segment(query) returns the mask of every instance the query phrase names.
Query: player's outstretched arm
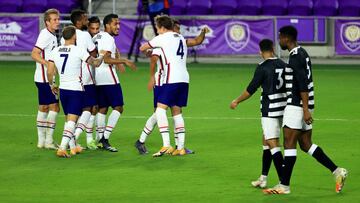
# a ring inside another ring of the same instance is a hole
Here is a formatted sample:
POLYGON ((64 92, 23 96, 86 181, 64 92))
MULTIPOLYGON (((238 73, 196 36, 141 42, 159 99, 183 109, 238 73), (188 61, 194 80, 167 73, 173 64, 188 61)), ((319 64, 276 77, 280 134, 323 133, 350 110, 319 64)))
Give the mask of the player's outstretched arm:
POLYGON ((99 53, 99 57, 97 58, 95 58, 92 56, 89 57, 86 62, 91 65, 95 67, 99 67, 100 65, 103 61, 104 55, 106 52, 107 51, 101 50, 99 53))
POLYGON ((134 63, 131 61, 127 59, 123 58, 112 58, 110 54, 110 52, 107 52, 104 56, 104 62, 108 64, 124 64, 133 70, 137 70, 135 63, 134 63))
POLYGON ((313 122, 313 119, 311 114, 308 108, 308 101, 309 99, 308 92, 300 92, 300 94, 302 102, 303 109, 304 115, 304 119, 305 123, 309 125, 310 124, 313 122))
POLYGON ((251 97, 251 95, 246 89, 240 96, 233 100, 232 101, 230 104, 230 108, 233 109, 235 109, 238 105, 240 103, 246 100, 251 97))
MULTIPOLYGON (((119 73, 124 73, 126 70, 124 65, 122 64, 116 64, 116 68, 121 72, 119 73)), ((121 57, 120 52, 118 48, 116 48, 115 58, 120 59, 121 57)))
POLYGON ((31 56, 33 60, 43 65, 44 65, 48 66, 48 61, 47 61, 41 57, 42 50, 36 47, 34 47, 31 53, 31 56))
POLYGON ((147 42, 143 44, 142 44, 139 49, 140 49, 141 52, 145 52, 147 50, 152 48, 148 42, 147 42))
POLYGON ((196 46, 202 44, 203 40, 204 41, 206 33, 210 33, 208 32, 210 31, 208 27, 204 27, 201 31, 201 33, 195 38, 187 39, 186 42, 187 46, 190 47, 196 46))

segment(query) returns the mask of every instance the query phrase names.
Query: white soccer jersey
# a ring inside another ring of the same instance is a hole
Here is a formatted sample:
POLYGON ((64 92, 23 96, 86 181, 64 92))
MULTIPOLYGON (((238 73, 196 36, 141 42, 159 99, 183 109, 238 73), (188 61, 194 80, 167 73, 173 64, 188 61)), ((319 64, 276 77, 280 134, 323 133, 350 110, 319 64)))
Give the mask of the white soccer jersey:
MULTIPOLYGON (((57 39, 54 33, 50 32, 46 27, 45 29, 41 30, 36 42, 35 47, 39 48, 42 52, 41 53, 42 58, 46 60, 48 60, 49 55, 52 50, 58 45, 57 43, 57 39)), ((48 81, 46 71, 47 73, 47 67, 37 62, 36 63, 36 70, 34 76, 34 81, 36 82, 47 83, 48 81)))
POLYGON ((74 45, 64 46, 62 45, 53 50, 50 55, 49 60, 54 62, 57 69, 59 75, 60 89, 79 91, 83 91, 82 76, 82 70, 81 66, 82 62, 86 62, 90 57, 89 53, 84 49, 74 45))
POLYGON ((162 74, 164 74, 164 84, 175 83, 189 83, 189 76, 186 65, 187 52, 187 48, 186 41, 183 36, 177 33, 173 32, 166 32, 155 37, 147 43, 153 48, 159 48, 162 53, 164 65, 164 70, 162 74))
MULTIPOLYGON (((91 36, 87 31, 81 31, 80 29, 76 29, 76 46, 84 49, 88 51, 89 53, 95 50, 96 48, 91 36)), ((95 84, 95 71, 93 67, 85 62, 83 63, 82 64, 82 77, 83 83, 84 85, 88 85, 95 84)), ((61 45, 64 45, 65 41, 62 37, 61 40, 61 45)))
MULTIPOLYGON (((108 64, 103 61, 101 65, 97 68, 95 70, 95 75, 96 85, 105 85, 118 84, 119 80, 116 72, 115 65, 109 64, 108 64)), ((115 41, 114 39, 109 33, 105 32, 101 32, 94 36, 93 40, 96 45, 98 50, 104 50, 111 53, 111 57, 115 59, 116 47, 115 41)))
POLYGON ((164 82, 165 78, 163 73, 164 71, 164 57, 160 48, 156 48, 152 50, 152 55, 158 56, 159 58, 157 62, 157 69, 155 75, 154 74, 155 80, 155 85, 157 86, 161 86, 164 82))

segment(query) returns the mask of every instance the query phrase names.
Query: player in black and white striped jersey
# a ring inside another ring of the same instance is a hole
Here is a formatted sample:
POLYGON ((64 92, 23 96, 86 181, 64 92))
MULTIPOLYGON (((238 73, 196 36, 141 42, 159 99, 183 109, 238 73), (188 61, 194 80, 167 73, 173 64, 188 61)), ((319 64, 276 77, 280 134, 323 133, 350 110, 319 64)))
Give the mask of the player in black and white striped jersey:
POLYGON ((274 56, 273 42, 268 39, 264 39, 259 43, 261 55, 265 60, 259 64, 256 69, 252 80, 245 91, 241 95, 231 102, 230 107, 231 109, 235 109, 239 103, 251 97, 261 85, 262 89, 261 100, 261 110, 262 116, 261 121, 263 132, 263 147, 262 170, 261 176, 256 180, 251 183, 254 187, 266 188, 267 183, 267 177, 270 167, 272 159, 280 179, 281 175, 281 170, 283 162, 283 158, 280 147, 279 140, 282 123, 282 118, 285 106, 286 106, 286 92, 284 84, 284 72, 287 64, 274 56))
POLYGON ((314 108, 314 88, 312 74, 311 60, 306 50, 297 44, 297 30, 292 26, 285 26, 280 29, 279 39, 281 48, 289 51, 289 64, 285 71, 285 76, 287 95, 287 105, 284 111, 283 123, 284 131, 284 167, 282 172, 281 183, 272 188, 263 191, 264 193, 271 194, 290 194, 290 179, 294 164, 295 165, 297 153, 296 148, 297 142, 299 142, 300 148, 315 158, 319 162, 334 174, 336 181, 336 192, 339 193, 342 189, 347 174, 347 170, 339 167, 332 162, 330 158, 326 155, 320 147, 312 143, 311 137, 312 135, 312 124, 313 120, 312 115, 314 108))

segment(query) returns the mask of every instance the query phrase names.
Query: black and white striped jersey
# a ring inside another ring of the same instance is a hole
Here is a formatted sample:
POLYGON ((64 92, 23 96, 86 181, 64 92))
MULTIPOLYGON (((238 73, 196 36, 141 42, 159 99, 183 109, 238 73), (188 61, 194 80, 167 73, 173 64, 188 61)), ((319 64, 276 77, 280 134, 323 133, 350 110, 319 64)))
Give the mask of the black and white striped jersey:
POLYGON ((271 58, 264 61, 258 65, 256 69, 252 80, 248 86, 247 90, 250 94, 254 94, 259 87, 262 86, 261 103, 261 109, 262 117, 271 117, 275 118, 283 116, 284 109, 286 105, 286 91, 284 81, 284 74, 287 64, 281 60, 277 58, 271 58))
POLYGON ((289 54, 289 64, 285 71, 285 81, 286 85, 287 101, 288 105, 293 105, 297 106, 302 107, 302 102, 300 92, 308 92, 309 94, 308 108, 313 111, 314 107, 314 86, 313 82, 311 61, 309 56, 305 49, 299 46, 291 50, 289 54))

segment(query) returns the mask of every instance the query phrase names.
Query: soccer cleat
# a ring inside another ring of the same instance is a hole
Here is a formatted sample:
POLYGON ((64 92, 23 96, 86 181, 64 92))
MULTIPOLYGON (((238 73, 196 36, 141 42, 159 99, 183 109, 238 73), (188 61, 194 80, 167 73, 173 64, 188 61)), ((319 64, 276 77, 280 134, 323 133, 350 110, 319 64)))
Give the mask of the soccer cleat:
POLYGON ((173 151, 172 156, 182 156, 187 154, 185 149, 180 149, 182 150, 175 149, 177 150, 173 151))
POLYGON ((73 155, 80 154, 83 150, 83 148, 82 147, 77 145, 75 148, 71 149, 70 150, 70 154, 73 155))
POLYGON ((277 185, 272 188, 264 189, 263 192, 265 194, 273 195, 274 194, 278 195, 281 194, 290 194, 290 188, 291 187, 287 186, 281 184, 279 184, 277 185))
POLYGON ((49 144, 45 144, 45 148, 48 149, 53 150, 57 150, 58 148, 58 146, 57 146, 53 143, 49 144))
POLYGON ((256 188, 266 188, 267 184, 267 180, 265 179, 259 178, 256 180, 251 182, 251 185, 256 188))
POLYGON ((93 140, 91 142, 87 143, 87 148, 91 150, 96 150, 97 148, 96 142, 93 140))
POLYGON ((142 143, 138 140, 137 140, 134 145, 137 149, 139 152, 139 154, 144 155, 142 154, 147 154, 148 152, 147 148, 145 147, 145 143, 142 143))
POLYGON ((336 187, 335 189, 336 193, 340 193, 342 191, 346 178, 348 174, 348 171, 346 169, 342 168, 338 168, 334 171, 334 175, 336 183, 336 187))
POLYGON ((151 156, 155 157, 159 157, 165 154, 172 154, 174 150, 174 148, 170 146, 168 147, 163 147, 156 153, 151 156))
POLYGON ((64 150, 58 149, 56 153, 57 156, 59 157, 66 158, 70 158, 71 156, 66 152, 68 151, 64 150))
POLYGON ((195 154, 195 151, 185 148, 186 154, 195 154))
POLYGON ((114 147, 111 146, 108 139, 104 139, 102 142, 102 149, 112 152, 118 152, 118 150, 114 147))

